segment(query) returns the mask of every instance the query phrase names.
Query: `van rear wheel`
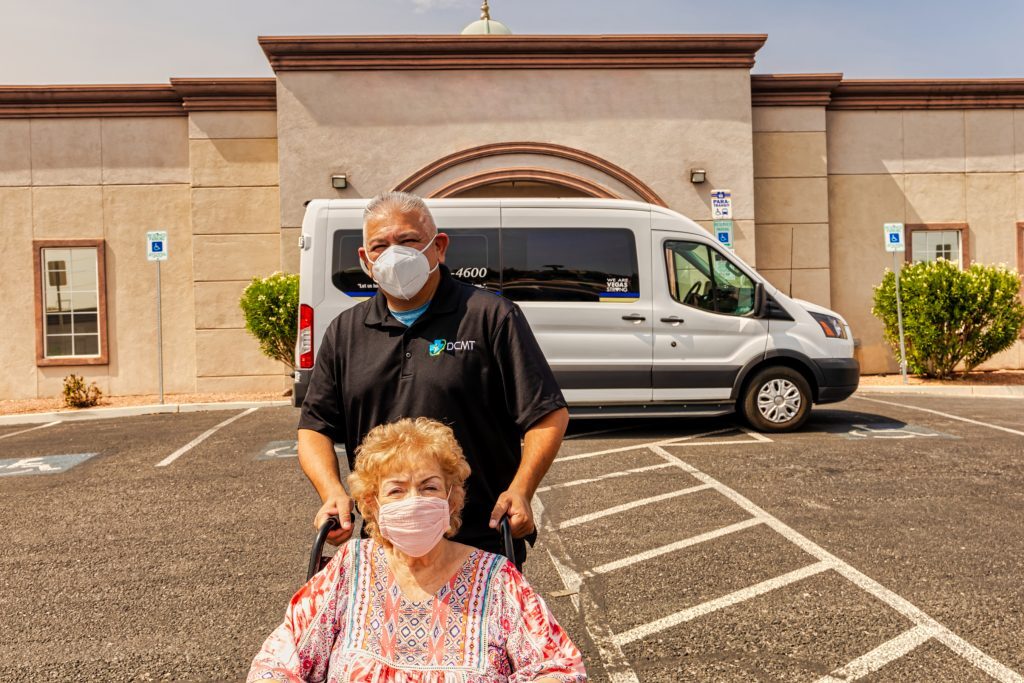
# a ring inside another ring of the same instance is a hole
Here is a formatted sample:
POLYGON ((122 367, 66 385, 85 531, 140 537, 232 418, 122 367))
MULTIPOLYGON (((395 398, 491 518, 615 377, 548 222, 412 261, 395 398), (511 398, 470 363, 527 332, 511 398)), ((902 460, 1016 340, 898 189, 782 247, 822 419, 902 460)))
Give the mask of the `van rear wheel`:
POLYGON ((787 367, 780 366, 767 368, 758 372, 747 384, 740 402, 741 413, 753 428, 761 432, 781 432, 790 431, 800 428, 809 417, 812 400, 810 387, 806 379, 797 371, 787 367))

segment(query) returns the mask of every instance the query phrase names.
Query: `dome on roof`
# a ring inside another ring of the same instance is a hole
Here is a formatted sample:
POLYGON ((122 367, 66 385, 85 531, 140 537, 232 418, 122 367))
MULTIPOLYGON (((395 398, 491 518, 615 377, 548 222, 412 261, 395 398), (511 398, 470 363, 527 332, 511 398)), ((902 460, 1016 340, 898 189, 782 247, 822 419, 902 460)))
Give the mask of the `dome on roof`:
POLYGON ((486 34, 501 35, 509 35, 513 32, 504 24, 495 20, 485 19, 481 19, 470 24, 460 33, 463 35, 482 35, 486 34))
POLYGON ((512 32, 506 25, 490 18, 488 1, 484 0, 481 9, 481 18, 465 27, 461 33, 463 35, 510 35, 512 32))

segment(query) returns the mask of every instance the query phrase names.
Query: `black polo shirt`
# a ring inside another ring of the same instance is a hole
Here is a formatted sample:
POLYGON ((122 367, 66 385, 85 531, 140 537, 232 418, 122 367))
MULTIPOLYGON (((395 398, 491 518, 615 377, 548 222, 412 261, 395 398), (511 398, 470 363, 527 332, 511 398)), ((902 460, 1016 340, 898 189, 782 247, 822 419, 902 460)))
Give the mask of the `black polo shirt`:
POLYGON ((451 426, 471 466, 462 526, 455 540, 500 553, 500 536, 487 525, 498 495, 509 487, 521 461, 521 437, 539 418, 567 405, 522 311, 511 300, 454 279, 445 266, 440 266, 441 280, 428 308, 409 328, 390 315, 384 295, 376 296, 341 313, 324 333, 297 427, 317 431, 346 446, 351 468, 357 447, 371 428, 406 417, 431 417, 451 426))

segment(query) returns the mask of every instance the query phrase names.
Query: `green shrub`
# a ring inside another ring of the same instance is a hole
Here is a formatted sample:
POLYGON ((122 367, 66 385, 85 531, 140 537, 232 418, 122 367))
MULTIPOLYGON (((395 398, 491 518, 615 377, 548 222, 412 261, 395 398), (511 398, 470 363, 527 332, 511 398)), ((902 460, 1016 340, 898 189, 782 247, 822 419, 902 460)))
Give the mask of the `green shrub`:
MULTIPOLYGON (((995 354, 1009 347, 1018 339, 1024 320, 1024 306, 1020 299, 1021 280, 1017 273, 1002 266, 973 265, 966 272, 947 260, 910 264, 902 269, 900 279, 908 371, 930 377, 949 378, 961 362, 965 372, 969 372, 995 354)), ((884 323, 884 337, 898 355, 899 343, 894 275, 890 270, 874 291, 873 314, 884 323)))
POLYGON ((94 382, 87 386, 83 377, 70 374, 63 379, 63 398, 66 406, 74 408, 82 408, 91 407, 97 405, 102 395, 101 391, 94 382))
POLYGON ((259 342, 261 351, 269 358, 280 361, 294 369, 294 350, 298 326, 299 275, 277 272, 265 278, 254 278, 244 291, 239 303, 244 315, 246 328, 259 342))

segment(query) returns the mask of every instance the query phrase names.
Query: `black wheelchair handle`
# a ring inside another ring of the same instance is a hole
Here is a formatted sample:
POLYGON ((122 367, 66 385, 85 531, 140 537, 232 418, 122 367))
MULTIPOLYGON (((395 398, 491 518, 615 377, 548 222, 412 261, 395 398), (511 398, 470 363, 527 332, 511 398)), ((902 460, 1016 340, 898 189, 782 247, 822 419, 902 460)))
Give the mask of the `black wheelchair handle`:
POLYGON ((505 555, 515 566, 518 571, 522 572, 522 563, 516 556, 509 518, 507 514, 503 515, 499 523, 499 529, 502 535, 505 549, 505 555))
POLYGON ((309 581, 321 568, 321 561, 323 549, 327 539, 328 534, 336 528, 340 528, 341 523, 337 516, 331 516, 323 523, 319 529, 311 551, 308 565, 306 581, 309 581))

